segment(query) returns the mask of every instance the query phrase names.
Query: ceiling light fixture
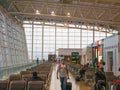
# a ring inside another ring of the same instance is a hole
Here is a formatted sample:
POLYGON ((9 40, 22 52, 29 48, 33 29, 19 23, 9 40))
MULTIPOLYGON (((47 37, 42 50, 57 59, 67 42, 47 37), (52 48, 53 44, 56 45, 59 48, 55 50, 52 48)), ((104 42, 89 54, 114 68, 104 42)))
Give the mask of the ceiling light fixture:
POLYGON ((55 12, 53 10, 51 13, 52 16, 55 16, 55 12))
POLYGON ((99 26, 98 27, 98 31, 101 31, 99 32, 103 31, 103 28, 99 26))
POLYGON ((110 29, 110 33, 113 33, 113 31, 114 30, 110 29))
POLYGON ((36 12, 36 14, 40 14, 39 10, 36 10, 35 14, 36 12))
POLYGON ((69 25, 66 23, 64 23, 64 27, 67 27, 69 25))
POLYGON ((71 16, 69 12, 68 11, 67 15, 69 18, 71 16))
POLYGON ((88 25, 87 27, 86 25, 88 31, 89 30, 91 29, 91 26, 88 25))
POLYGON ((76 25, 77 29, 79 26, 80 25, 76 25))
POLYGON ((55 25, 55 22, 52 22, 52 25, 55 25))

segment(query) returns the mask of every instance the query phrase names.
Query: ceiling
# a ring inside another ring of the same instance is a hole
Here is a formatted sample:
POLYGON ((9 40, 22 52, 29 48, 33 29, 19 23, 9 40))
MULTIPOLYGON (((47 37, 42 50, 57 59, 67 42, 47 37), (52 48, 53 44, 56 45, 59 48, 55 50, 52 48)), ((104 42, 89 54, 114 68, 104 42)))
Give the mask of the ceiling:
POLYGON ((17 17, 17 19, 21 21, 26 20, 40 20, 45 21, 60 22, 64 22, 78 24, 82 23, 99 25, 111 27, 109 28, 115 28, 113 29, 119 30, 120 28, 120 0, 1 0, 4 1, 1 5, 3 5, 9 13, 10 14, 15 17, 17 17), (36 15, 36 11, 38 12, 36 15))

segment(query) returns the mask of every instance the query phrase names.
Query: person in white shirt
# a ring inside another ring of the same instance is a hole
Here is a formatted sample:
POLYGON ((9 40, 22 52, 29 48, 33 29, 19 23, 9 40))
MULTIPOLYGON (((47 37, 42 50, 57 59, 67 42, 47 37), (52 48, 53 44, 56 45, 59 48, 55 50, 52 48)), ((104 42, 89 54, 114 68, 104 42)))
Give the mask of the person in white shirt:
POLYGON ((66 86, 67 78, 69 79, 69 76, 67 66, 64 62, 64 59, 62 59, 62 60, 58 67, 57 72, 57 78, 58 80, 60 76, 61 88, 61 90, 66 90, 66 86), (58 78, 58 74, 59 72, 59 76, 58 78))

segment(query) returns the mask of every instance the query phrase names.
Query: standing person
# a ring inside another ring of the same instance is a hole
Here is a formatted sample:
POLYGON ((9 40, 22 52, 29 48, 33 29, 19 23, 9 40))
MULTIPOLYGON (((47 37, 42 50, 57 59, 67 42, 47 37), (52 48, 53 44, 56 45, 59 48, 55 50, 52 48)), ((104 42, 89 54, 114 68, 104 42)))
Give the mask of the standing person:
POLYGON ((36 64, 39 64, 39 60, 38 57, 36 62, 38 63, 36 64))
POLYGON ((67 66, 64 61, 64 59, 62 59, 62 60, 58 67, 57 72, 57 79, 59 79, 58 76, 58 72, 59 74, 61 85, 61 90, 66 90, 66 86, 67 78, 69 79, 69 76, 67 66))

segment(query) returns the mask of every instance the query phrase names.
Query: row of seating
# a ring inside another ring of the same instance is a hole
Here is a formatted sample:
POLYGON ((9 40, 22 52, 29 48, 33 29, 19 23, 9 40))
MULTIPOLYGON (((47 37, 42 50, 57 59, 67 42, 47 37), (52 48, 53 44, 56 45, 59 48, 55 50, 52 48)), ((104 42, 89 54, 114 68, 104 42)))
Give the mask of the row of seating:
MULTIPOLYGON (((87 69, 85 73, 84 78, 85 83, 89 84, 89 85, 93 87, 91 87, 92 89, 93 90, 93 89, 95 82, 95 69, 90 67, 90 68, 87 69)), ((109 71, 111 72, 105 72, 106 80, 107 81, 106 90, 111 90, 111 86, 114 84, 115 86, 115 82, 112 82, 116 79, 117 79, 119 78, 115 76, 113 72, 109 71)), ((78 76, 79 74, 79 70, 81 65, 77 65, 69 62, 70 63, 67 63, 69 71, 71 72, 73 76, 78 76)), ((116 89, 115 88, 115 90, 116 90, 116 89)))
POLYGON ((76 64, 70 62, 66 62, 68 66, 69 71, 71 72, 73 76, 75 76, 79 75, 79 70, 81 65, 79 64, 76 65, 76 64))
POLYGON ((0 82, 0 90, 45 90, 44 86, 44 82, 42 81, 30 81, 28 82, 23 80, 19 80, 11 81, 9 84, 7 80, 3 80, 1 81, 0 82))
POLYGON ((48 62, 41 64, 38 65, 25 70, 26 71, 20 71, 20 73, 18 74, 11 74, 8 79, 4 80, 0 80, 0 90, 45 90, 46 88, 46 86, 48 86, 50 82, 52 70, 52 63, 48 62), (39 77, 41 77, 43 81, 29 81, 30 78, 32 78, 32 72, 37 72, 39 77))
MULTIPOLYGON (((79 76, 80 76, 80 72, 79 74, 80 70, 81 64, 75 64, 70 62, 66 63, 68 64, 68 68, 70 72, 71 72, 74 77, 79 76)), ((85 74, 82 79, 85 80, 86 83, 92 82, 94 74, 95 74, 95 72, 94 68, 90 67, 86 70, 85 74)), ((90 83, 90 85, 91 85, 91 84, 90 83)))

